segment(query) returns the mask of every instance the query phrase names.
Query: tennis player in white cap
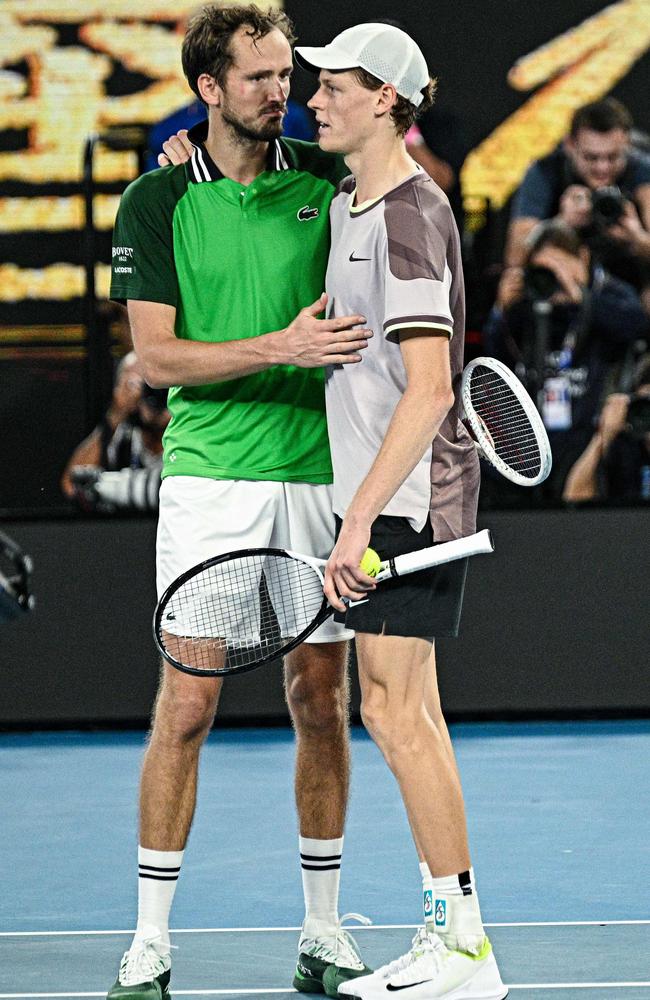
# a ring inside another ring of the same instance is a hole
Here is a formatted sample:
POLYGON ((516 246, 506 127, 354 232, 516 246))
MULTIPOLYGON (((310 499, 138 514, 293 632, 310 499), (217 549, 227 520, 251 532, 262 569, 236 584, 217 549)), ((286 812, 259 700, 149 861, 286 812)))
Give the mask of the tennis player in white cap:
POLYGON ((348 626, 355 630, 364 722, 398 781, 419 856, 423 881, 424 921, 408 953, 370 975, 335 983, 336 967, 327 970, 323 981, 329 994, 336 984, 340 995, 376 1000, 399 993, 403 1000, 498 1000, 508 996, 482 923, 469 849, 461 785, 437 690, 434 638, 457 635, 467 565, 463 561, 398 580, 375 590, 359 566, 368 544, 386 558, 474 532, 480 472, 475 449, 460 420, 458 390, 463 363, 464 295, 459 237, 446 195, 408 156, 403 138, 419 112, 431 105, 435 87, 422 52, 410 36, 395 26, 379 22, 349 28, 323 48, 297 46, 297 63, 319 75, 319 89, 309 103, 317 117, 321 149, 344 155, 353 176, 341 181, 330 207, 332 239, 326 282, 330 316, 360 314, 376 333, 359 365, 327 369, 327 416, 334 472, 334 511, 338 519, 338 541, 327 565, 325 593, 348 626), (354 601, 367 600, 347 610, 342 598, 354 601))

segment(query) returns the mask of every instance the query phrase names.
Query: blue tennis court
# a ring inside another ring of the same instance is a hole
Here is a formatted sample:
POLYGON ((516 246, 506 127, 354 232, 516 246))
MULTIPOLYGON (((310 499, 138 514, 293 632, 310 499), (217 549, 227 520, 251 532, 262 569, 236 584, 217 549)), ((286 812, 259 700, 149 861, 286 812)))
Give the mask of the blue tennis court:
MULTIPOLYGON (((483 912, 511 995, 522 999, 645 1000, 650 997, 649 845, 650 807, 647 791, 650 721, 568 723, 464 724, 452 727, 468 807, 471 841, 483 912)), ((0 779, 5 831, 4 890, 0 899, 0 998, 104 996, 136 920, 136 791, 144 733, 49 733, 0 736, 4 762, 0 779)), ((172 913, 174 953, 173 993, 178 996, 289 996, 302 903, 292 785, 294 740, 288 729, 215 731, 206 745, 201 770, 199 804, 172 913)), ((341 909, 364 913, 374 924, 357 932, 368 963, 379 964, 406 950, 419 916, 419 874, 397 789, 371 740, 358 728, 353 735, 353 777, 341 889, 341 909)))

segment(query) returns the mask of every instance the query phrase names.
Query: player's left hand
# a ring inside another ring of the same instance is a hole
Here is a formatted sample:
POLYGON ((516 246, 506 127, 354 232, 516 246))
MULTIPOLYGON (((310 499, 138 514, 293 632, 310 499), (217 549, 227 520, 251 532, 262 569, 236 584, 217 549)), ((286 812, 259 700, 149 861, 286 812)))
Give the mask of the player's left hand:
POLYGON ((370 536, 370 525, 357 524, 353 526, 344 520, 339 537, 325 569, 325 580, 324 593, 330 605, 343 612, 347 607, 341 598, 356 601, 362 599, 365 594, 376 587, 375 580, 360 569, 360 563, 368 547, 370 536))

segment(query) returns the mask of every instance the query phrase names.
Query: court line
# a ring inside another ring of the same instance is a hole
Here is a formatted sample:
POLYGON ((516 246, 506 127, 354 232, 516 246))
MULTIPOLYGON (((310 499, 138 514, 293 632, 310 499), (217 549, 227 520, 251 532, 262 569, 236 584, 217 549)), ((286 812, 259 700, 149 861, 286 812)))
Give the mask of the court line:
MULTIPOLYGON (((558 983, 537 983, 507 984, 509 990, 522 990, 539 989, 552 990, 575 989, 609 989, 616 988, 620 989, 646 987, 650 987, 650 982, 620 982, 558 983)), ((174 990, 174 995, 183 996, 236 996, 279 994, 293 993, 293 990, 285 988, 253 988, 249 989, 218 989, 174 990)), ((107 993, 103 992, 64 992, 42 993, 0 993, 0 1000, 54 1000, 54 998, 88 998, 105 997, 107 993)))
MULTIPOLYGON (((650 919, 616 920, 606 920, 580 921, 513 922, 484 922, 485 928, 554 927, 602 926, 625 926, 650 925, 650 919)), ((19 931, 0 931, 0 937, 63 936, 102 936, 135 934, 135 929, 102 930, 19 931)), ((303 929, 298 925, 288 927, 264 927, 196 928, 170 929, 172 934, 238 933, 283 932, 299 932, 303 929)), ((366 926, 353 926, 354 933, 365 931, 395 929, 416 930, 419 924, 397 924, 389 925, 374 924, 366 926)))

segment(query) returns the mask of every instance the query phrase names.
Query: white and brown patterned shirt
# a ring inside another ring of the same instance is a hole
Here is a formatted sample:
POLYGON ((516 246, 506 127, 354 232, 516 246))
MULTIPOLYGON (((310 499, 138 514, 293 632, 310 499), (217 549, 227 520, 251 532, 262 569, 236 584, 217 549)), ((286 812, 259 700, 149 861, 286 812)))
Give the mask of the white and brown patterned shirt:
POLYGON ((332 241, 326 283, 329 316, 364 315, 373 334, 359 364, 332 367, 327 371, 326 389, 327 417, 334 472, 334 511, 342 517, 377 456, 397 404, 406 389, 407 379, 399 343, 399 330, 415 327, 450 336, 451 373, 456 400, 429 449, 381 513, 408 518, 414 528, 421 530, 429 513, 436 543, 474 532, 480 473, 475 447, 459 418, 459 392, 463 361, 465 308, 459 235, 446 196, 424 172, 419 170, 379 200, 354 207, 354 177, 341 181, 330 210, 332 241))

